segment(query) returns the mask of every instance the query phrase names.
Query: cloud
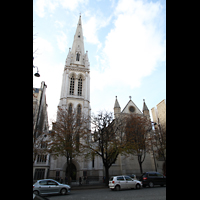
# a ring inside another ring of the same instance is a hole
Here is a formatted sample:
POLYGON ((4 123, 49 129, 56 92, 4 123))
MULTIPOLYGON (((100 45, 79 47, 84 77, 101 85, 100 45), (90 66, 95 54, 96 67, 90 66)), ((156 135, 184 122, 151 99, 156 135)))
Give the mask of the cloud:
POLYGON ((100 11, 96 11, 97 13, 96 15, 89 13, 91 12, 87 10, 85 13, 85 15, 90 19, 85 23, 83 24, 84 36, 86 38, 86 42, 93 44, 97 44, 97 50, 98 50, 102 47, 102 43, 99 41, 98 36, 98 30, 102 28, 107 26, 109 24, 112 17, 112 16, 105 18, 105 16, 100 11))
POLYGON ((53 13, 55 9, 58 5, 58 2, 54 0, 36 0, 36 4, 35 9, 36 12, 39 17, 44 17, 46 13, 45 10, 46 7, 48 11, 48 12, 53 13))
POLYGON ((90 17, 88 21, 83 25, 84 35, 86 39, 87 42, 89 43, 96 44, 100 44, 100 41, 98 40, 97 33, 97 22, 96 17, 90 17))
POLYGON ((70 0, 72 1, 66 0, 36 0, 36 4, 35 9, 36 12, 39 17, 44 17, 46 13, 47 9, 49 11, 47 12, 53 13, 58 6, 60 6, 65 9, 72 11, 76 10, 77 7, 81 5, 79 4, 87 4, 88 2, 88 0, 70 0))
POLYGON ((62 52, 66 52, 66 49, 68 45, 67 40, 67 36, 63 31, 59 31, 60 34, 56 36, 57 44, 59 48, 62 52))
POLYGON ((37 48, 38 49, 36 53, 37 54, 44 54, 48 52, 49 53, 53 52, 53 47, 51 43, 47 40, 43 38, 39 37, 36 37, 34 41, 33 42, 33 50, 34 52, 37 48))
POLYGON ((116 19, 114 23, 114 27, 109 33, 106 38, 105 45, 103 52, 104 57, 102 57, 105 62, 103 75, 101 72, 100 76, 104 81, 103 86, 110 85, 127 85, 132 88, 140 86, 142 78, 151 74, 153 70, 155 70, 159 61, 165 61, 165 42, 163 38, 163 34, 158 29, 158 23, 157 18, 163 18, 161 10, 162 8, 159 3, 143 3, 142 1, 128 0, 120 0, 116 8, 115 13, 116 19))
POLYGON ((66 22, 62 22, 57 20, 55 22, 55 27, 58 28, 63 28, 65 23, 66 22))

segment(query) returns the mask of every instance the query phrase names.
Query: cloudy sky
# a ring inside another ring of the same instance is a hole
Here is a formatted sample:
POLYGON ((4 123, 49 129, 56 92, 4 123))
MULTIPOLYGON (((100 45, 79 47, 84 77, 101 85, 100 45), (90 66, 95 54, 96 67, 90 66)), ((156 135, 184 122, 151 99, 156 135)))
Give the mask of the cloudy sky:
MULTIPOLYGON (((59 102, 61 87, 62 76, 65 62, 69 49, 72 45, 80 13, 81 15, 84 39, 85 51, 88 50, 88 54, 90 63, 91 82, 90 89, 90 100, 92 113, 96 113, 101 110, 113 111, 116 95, 122 110, 126 105, 131 95, 133 101, 142 112, 144 98, 149 110, 156 106, 159 102, 166 98, 166 0, 72 0, 33 0, 33 51, 37 50, 34 54, 34 60, 33 64, 39 68, 40 78, 33 77, 33 87, 40 87, 41 81, 45 81, 47 88, 46 97, 47 99, 49 123, 56 118, 57 106, 59 102)), ((33 73, 36 73, 37 69, 33 68, 33 73)))

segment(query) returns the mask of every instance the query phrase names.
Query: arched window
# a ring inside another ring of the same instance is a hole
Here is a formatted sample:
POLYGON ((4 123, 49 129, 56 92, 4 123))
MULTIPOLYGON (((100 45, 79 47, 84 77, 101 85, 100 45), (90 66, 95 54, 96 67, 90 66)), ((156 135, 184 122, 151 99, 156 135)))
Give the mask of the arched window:
POLYGON ((69 104, 68 112, 71 113, 72 113, 72 103, 69 104))
POLYGON ((78 80, 78 96, 82 96, 82 78, 81 76, 78 80))
POLYGON ((70 82, 70 95, 74 95, 74 76, 72 75, 70 82))
POLYGON ((77 112, 79 116, 81 113, 81 105, 79 104, 77 108, 77 112))
POLYGON ((80 103, 77 107, 77 125, 80 126, 81 124, 81 107, 80 103))
POLYGON ((79 61, 80 59, 80 54, 78 52, 76 55, 76 61, 79 61))

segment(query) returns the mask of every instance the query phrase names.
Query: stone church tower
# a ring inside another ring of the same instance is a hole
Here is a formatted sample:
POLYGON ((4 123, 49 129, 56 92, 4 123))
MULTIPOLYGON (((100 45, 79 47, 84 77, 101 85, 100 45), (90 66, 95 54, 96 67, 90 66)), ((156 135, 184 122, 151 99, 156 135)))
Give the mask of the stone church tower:
MULTIPOLYGON (((90 65, 88 57, 88 51, 85 52, 84 45, 83 31, 82 28, 81 15, 79 18, 72 46, 69 50, 65 63, 62 80, 62 84, 61 88, 60 99, 58 107, 64 107, 70 110, 74 110, 86 116, 91 116, 90 99, 90 65)), ((72 159, 72 171, 71 175, 72 181, 78 181, 79 177, 88 176, 98 176, 99 172, 97 170, 97 175, 95 173, 91 173, 97 168, 94 168, 94 162, 100 161, 97 159, 92 161, 84 158, 84 156, 78 156, 72 159)), ((49 178, 58 179, 56 178, 61 177, 64 181, 65 179, 67 167, 66 157, 62 156, 55 158, 51 155, 50 163, 49 178)), ((89 129, 91 129, 91 126, 89 122, 89 129)))
POLYGON ((85 54, 84 45, 84 41, 82 27, 81 16, 79 16, 76 32, 74 36, 74 40, 73 42, 72 49, 70 48, 66 59, 65 64, 62 81, 60 100, 58 107, 66 106, 69 109, 76 109, 80 112, 90 116, 91 111, 90 104, 90 65, 88 57, 88 52, 87 50, 85 54))

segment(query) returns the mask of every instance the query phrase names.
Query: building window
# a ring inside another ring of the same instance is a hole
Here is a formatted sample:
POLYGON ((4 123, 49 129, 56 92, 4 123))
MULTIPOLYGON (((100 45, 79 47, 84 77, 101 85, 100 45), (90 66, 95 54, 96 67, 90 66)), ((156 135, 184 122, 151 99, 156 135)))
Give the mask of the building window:
POLYGON ((93 154, 92 159, 92 168, 94 168, 94 164, 95 158, 93 154))
POLYGON ((44 179, 44 177, 45 169, 35 169, 34 181, 35 180, 44 179))
POLYGON ((77 112, 79 116, 81 113, 81 105, 79 104, 77 108, 77 112))
POLYGON ((71 77, 70 86, 70 95, 74 95, 74 76, 71 77))
POLYGON ((37 163, 46 163, 47 157, 47 155, 38 155, 37 159, 37 163))
POLYGON ((72 113, 72 104, 70 102, 69 107, 68 111, 69 109, 69 113, 72 113))
POLYGON ((79 61, 80 59, 80 54, 78 52, 76 55, 76 61, 79 61))
POLYGON ((78 80, 78 96, 82 96, 82 78, 81 76, 78 80))

